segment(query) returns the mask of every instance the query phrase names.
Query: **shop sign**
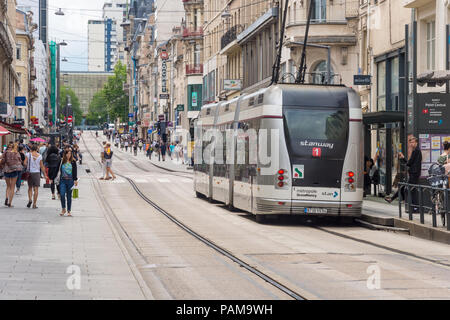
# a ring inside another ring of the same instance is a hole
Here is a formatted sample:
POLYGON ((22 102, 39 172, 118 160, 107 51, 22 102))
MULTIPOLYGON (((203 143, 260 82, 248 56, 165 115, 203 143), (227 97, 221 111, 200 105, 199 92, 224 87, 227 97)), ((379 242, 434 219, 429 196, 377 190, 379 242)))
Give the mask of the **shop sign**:
POLYGON ((228 79, 224 80, 224 90, 230 91, 235 90, 241 90, 242 88, 242 81, 240 80, 235 80, 228 79))
POLYGON ((371 83, 371 76, 369 75, 354 75, 354 85, 370 85, 371 83))
POLYGON ((450 94, 436 93, 425 93, 423 94, 417 94, 418 118, 418 127, 419 131, 425 132, 434 131, 445 132, 450 129, 450 94))
POLYGON ((15 97, 15 106, 25 106, 27 105, 27 101, 25 96, 18 96, 20 97, 15 97))

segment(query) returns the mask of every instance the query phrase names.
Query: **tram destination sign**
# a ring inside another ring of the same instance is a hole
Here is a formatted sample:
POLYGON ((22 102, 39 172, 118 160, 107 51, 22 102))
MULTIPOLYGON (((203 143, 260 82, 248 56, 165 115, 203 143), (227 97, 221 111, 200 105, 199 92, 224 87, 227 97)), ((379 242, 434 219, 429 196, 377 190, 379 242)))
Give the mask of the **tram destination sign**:
POLYGON ((426 93, 422 94, 417 94, 418 118, 418 130, 437 130, 441 132, 444 130, 450 130, 450 94, 430 93, 426 93))

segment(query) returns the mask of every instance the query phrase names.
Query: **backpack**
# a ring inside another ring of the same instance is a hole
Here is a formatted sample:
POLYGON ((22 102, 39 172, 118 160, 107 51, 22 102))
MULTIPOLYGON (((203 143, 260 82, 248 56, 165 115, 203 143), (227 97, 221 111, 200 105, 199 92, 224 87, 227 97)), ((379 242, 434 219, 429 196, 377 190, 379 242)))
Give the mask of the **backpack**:
POLYGON ((51 154, 47 156, 46 162, 47 162, 49 168, 54 168, 58 167, 58 165, 61 159, 59 155, 54 153, 51 153, 51 154))

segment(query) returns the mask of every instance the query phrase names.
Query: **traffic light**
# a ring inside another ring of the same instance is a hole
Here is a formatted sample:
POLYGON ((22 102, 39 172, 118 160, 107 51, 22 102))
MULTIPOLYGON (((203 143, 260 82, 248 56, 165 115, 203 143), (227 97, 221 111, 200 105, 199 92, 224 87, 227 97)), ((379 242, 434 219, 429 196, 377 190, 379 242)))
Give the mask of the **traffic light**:
POLYGON ((161 124, 159 120, 156 124, 156 127, 158 135, 161 135, 161 124))

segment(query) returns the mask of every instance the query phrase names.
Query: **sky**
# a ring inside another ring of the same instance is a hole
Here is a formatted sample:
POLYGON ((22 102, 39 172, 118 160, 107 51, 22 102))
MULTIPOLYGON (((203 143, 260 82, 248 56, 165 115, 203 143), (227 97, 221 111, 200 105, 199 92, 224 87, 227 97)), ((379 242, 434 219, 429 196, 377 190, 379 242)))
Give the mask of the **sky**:
POLYGON ((49 33, 49 41, 61 42, 63 40, 69 45, 61 47, 61 61, 65 56, 69 62, 61 62, 61 71, 87 71, 87 55, 88 51, 87 42, 87 30, 88 20, 93 19, 98 19, 102 17, 102 8, 105 0, 49 0, 48 8, 49 12, 49 23, 48 27, 49 33), (61 8, 65 15, 64 16, 54 15, 58 8, 61 8))

